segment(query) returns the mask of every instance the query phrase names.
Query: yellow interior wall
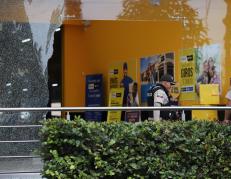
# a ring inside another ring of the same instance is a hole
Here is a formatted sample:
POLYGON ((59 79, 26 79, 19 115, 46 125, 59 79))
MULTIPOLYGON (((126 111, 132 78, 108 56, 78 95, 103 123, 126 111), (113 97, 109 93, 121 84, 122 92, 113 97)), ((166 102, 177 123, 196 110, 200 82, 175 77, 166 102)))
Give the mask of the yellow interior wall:
MULTIPOLYGON (((164 21, 160 22, 150 21, 91 21, 89 26, 86 27, 73 25, 64 25, 64 83, 64 106, 84 106, 85 83, 83 74, 96 73, 102 73, 104 76, 105 88, 105 93, 107 94, 106 90, 109 66, 113 61, 124 61, 132 59, 138 61, 138 84, 139 82, 140 67, 139 66, 140 58, 167 52, 175 52, 175 59, 178 59, 178 52, 182 45, 181 42, 181 33, 182 27, 179 22, 170 22, 164 21)), ((175 76, 178 80, 178 66, 176 62, 175 69, 175 76)), ((106 95, 105 94, 105 99, 107 99, 106 95)))
MULTIPOLYGON (((183 28, 181 22, 167 21, 90 21, 89 26, 84 26, 81 21, 69 21, 64 24, 64 58, 63 56, 64 74, 63 79, 64 83, 63 94, 63 102, 64 106, 85 106, 85 75, 88 74, 102 73, 104 76, 105 101, 107 98, 107 90, 108 72, 110 64, 115 61, 137 60, 138 65, 137 69, 138 79, 138 84, 140 80, 140 58, 167 52, 175 52, 175 77, 178 82, 179 76, 179 66, 178 62, 180 49, 185 48, 193 48, 183 43, 182 38, 183 28)), ((231 61, 224 54, 224 49, 222 49, 221 63, 222 75, 222 85, 221 104, 225 104, 226 101, 224 97, 227 90, 229 88, 230 70, 228 70, 231 65, 231 61)), ((183 101, 181 105, 195 105, 199 103, 196 101, 183 101)))
POLYGON ((84 37, 84 30, 81 24, 77 22, 78 23, 68 23, 64 24, 63 39, 63 106, 83 106, 85 103, 85 73, 89 73, 93 71, 93 69, 90 63, 88 63, 88 60, 87 56, 88 52, 86 48, 84 37))

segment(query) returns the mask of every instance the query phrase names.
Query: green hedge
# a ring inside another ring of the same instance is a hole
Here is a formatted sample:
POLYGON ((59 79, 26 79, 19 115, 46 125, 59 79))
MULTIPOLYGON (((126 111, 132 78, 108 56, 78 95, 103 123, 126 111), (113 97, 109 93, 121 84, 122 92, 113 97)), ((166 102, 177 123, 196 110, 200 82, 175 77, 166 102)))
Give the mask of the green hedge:
POLYGON ((146 122, 134 124, 128 123, 120 123, 114 124, 87 122, 80 119, 73 121, 67 121, 64 119, 53 119, 44 122, 44 125, 41 131, 42 139, 42 146, 41 151, 44 162, 43 175, 48 178, 146 178, 231 178, 231 127, 209 122, 199 122, 195 121, 185 122, 146 122))

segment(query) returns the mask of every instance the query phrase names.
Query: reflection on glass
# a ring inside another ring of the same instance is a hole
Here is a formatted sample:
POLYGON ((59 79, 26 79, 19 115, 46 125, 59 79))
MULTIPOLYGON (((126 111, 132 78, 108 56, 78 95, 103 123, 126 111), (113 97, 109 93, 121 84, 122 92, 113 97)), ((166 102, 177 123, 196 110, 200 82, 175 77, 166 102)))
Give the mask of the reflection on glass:
POLYGON ((26 88, 24 88, 23 91, 26 92, 29 90, 26 88))
POLYGON ((11 83, 7 83, 6 86, 11 86, 11 83))
POLYGON ((64 5, 64 19, 82 19, 82 13, 81 4, 82 4, 81 0, 65 0, 64 5))
POLYGON ((81 3, 81 13, 82 19, 87 20, 116 20, 118 15, 121 13, 123 0, 82 0, 81 3))
POLYGON ((29 38, 27 39, 22 40, 22 43, 25 43, 30 41, 32 39, 29 38))
POLYGON ((58 85, 59 84, 56 83, 52 84, 52 87, 57 87, 58 85))
MULTIPOLYGON (((230 65, 230 62, 229 62, 231 58, 231 2, 229 0, 225 0, 226 5, 227 3, 227 8, 226 12, 227 10, 226 16, 223 21, 226 28, 225 31, 226 29, 224 37, 225 42, 224 43, 225 53, 225 57, 226 61, 225 65, 230 65)), ((230 82, 226 84, 231 86, 231 78, 229 80, 230 82)), ((229 69, 228 71, 229 75, 227 76, 231 76, 230 71, 229 69)))
POLYGON ((57 32, 61 30, 61 28, 58 28, 54 31, 57 32))
POLYGON ((209 39, 207 35, 207 28, 203 25, 202 20, 198 16, 198 12, 189 5, 187 0, 170 0, 160 1, 160 5, 155 5, 151 4, 149 0, 139 0, 135 1, 125 0, 123 2, 123 9, 121 15, 117 18, 121 19, 138 20, 153 20, 158 21, 162 20, 171 21, 178 21, 182 23, 183 27, 183 35, 182 33, 183 43, 187 46, 201 45, 204 44, 209 43, 209 39))

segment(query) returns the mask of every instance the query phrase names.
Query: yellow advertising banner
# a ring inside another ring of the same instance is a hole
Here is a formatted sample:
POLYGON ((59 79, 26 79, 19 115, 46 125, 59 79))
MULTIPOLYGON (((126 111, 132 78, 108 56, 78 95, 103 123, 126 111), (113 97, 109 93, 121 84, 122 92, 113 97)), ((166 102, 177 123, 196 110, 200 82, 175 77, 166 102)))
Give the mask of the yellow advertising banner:
POLYGON ((181 92, 180 99, 181 101, 190 100, 195 100, 196 96, 195 83, 196 85, 196 74, 195 65, 196 67, 195 60, 195 49, 191 48, 193 49, 185 49, 181 51, 180 60, 180 80, 181 92))
POLYGON ((137 82, 137 62, 134 58, 133 60, 120 61, 116 61, 110 64, 109 69, 109 74, 108 89, 109 93, 111 88, 124 88, 124 97, 123 101, 122 106, 127 106, 128 100, 127 102, 129 91, 129 85, 130 85, 135 82, 137 82))
MULTIPOLYGON (((110 90, 109 99, 109 106, 114 107, 118 107, 122 106, 123 102, 124 90, 124 88, 113 88, 110 90)), ((121 111, 108 111, 107 122, 117 122, 121 121, 121 111)))
MULTIPOLYGON (((200 84, 199 87, 200 100, 200 104, 203 105, 219 104, 220 100, 219 93, 219 84, 200 84)), ((218 114, 216 110, 193 110, 192 113, 192 119, 196 120, 200 120, 215 121, 218 119, 218 114)))
POLYGON ((219 88, 219 84, 201 84, 199 85, 200 97, 200 104, 208 105, 213 104, 219 104, 220 102, 219 88))
POLYGON ((129 84, 128 85, 134 81, 137 81, 137 61, 134 59, 135 60, 117 61, 116 61, 110 64, 109 69, 109 89, 114 88, 119 88, 124 85, 124 81, 125 81, 129 84))
POLYGON ((109 89, 114 88, 118 88, 119 86, 119 77, 120 79, 119 74, 120 66, 118 65, 114 65, 110 67, 109 72, 109 84, 108 82, 109 86, 109 89))
POLYGON ((216 110, 192 110, 192 118, 193 120, 197 120, 212 121, 217 121, 218 119, 218 114, 216 110))

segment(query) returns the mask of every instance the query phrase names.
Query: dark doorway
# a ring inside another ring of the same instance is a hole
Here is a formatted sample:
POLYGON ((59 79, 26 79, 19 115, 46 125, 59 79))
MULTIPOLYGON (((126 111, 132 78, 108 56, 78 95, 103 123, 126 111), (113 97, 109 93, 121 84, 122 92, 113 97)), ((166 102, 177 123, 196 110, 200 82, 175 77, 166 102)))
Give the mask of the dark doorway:
MULTIPOLYGON (((61 101, 62 103, 62 32, 63 30, 62 25, 60 28, 56 29, 54 36, 53 53, 52 57, 49 59, 48 64, 48 82, 49 96, 49 100, 48 107, 57 107, 62 106, 61 101)), ((50 112, 47 114, 47 118, 53 117, 55 116, 60 117, 62 113, 58 112, 50 112)))

